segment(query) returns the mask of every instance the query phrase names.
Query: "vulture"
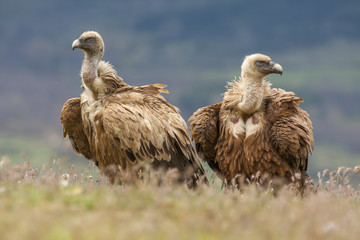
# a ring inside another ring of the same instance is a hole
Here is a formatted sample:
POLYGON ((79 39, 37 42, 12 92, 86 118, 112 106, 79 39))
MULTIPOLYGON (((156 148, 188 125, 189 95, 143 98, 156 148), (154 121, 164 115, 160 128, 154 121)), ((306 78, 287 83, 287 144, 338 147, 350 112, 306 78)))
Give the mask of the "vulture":
POLYGON ((119 77, 111 64, 102 60, 104 53, 104 42, 100 35, 92 30, 84 33, 72 43, 72 50, 78 48, 84 51, 84 58, 81 69, 82 87, 84 89, 79 98, 73 98, 66 101, 62 109, 60 118, 63 128, 63 134, 64 138, 68 137, 75 152, 96 163, 100 171, 108 175, 110 182, 114 183, 120 171, 108 173, 107 169, 114 166, 118 170, 130 170, 138 163, 150 164, 154 168, 177 169, 181 176, 189 176, 185 181, 193 178, 195 172, 202 171, 200 163, 191 142, 186 123, 179 113, 178 109, 169 103, 159 94, 169 92, 164 89, 167 85, 156 84, 141 86, 131 86, 127 84, 119 77))
POLYGON ((227 91, 224 95, 223 101, 215 104, 198 109, 189 119, 191 134, 199 157, 222 175, 225 180, 230 181, 239 175, 251 180, 255 176, 260 178, 281 179, 289 183, 295 179, 307 179, 308 154, 313 151, 313 140, 312 123, 307 112, 298 106, 303 100, 291 92, 275 88, 271 88, 271 84, 264 79, 269 74, 273 73, 282 75, 283 71, 281 65, 272 61, 270 57, 260 54, 253 54, 245 57, 241 67, 241 77, 228 84, 227 91))

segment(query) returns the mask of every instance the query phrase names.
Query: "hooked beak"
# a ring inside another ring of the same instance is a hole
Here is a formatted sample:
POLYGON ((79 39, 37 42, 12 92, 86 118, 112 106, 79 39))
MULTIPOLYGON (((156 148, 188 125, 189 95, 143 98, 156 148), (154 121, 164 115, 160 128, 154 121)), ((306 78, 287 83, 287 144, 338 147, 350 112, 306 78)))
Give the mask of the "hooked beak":
POLYGON ((81 40, 83 39, 80 38, 78 39, 76 39, 72 44, 72 50, 74 51, 75 48, 80 48, 81 46, 81 40))
POLYGON ((283 71, 283 69, 281 65, 275 62, 271 61, 270 61, 269 65, 271 73, 274 73, 282 75, 283 71))

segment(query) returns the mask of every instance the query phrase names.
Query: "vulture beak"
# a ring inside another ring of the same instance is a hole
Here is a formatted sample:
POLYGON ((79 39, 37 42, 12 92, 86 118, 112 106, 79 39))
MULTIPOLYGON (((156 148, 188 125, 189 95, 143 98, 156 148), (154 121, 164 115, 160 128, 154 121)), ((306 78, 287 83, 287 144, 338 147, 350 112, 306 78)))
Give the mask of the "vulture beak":
POLYGON ((279 64, 275 62, 271 61, 270 60, 269 66, 271 73, 274 73, 282 75, 283 71, 282 66, 279 64))
POLYGON ((72 50, 74 51, 75 48, 80 48, 81 46, 81 40, 83 39, 80 38, 78 39, 76 39, 72 44, 72 50))

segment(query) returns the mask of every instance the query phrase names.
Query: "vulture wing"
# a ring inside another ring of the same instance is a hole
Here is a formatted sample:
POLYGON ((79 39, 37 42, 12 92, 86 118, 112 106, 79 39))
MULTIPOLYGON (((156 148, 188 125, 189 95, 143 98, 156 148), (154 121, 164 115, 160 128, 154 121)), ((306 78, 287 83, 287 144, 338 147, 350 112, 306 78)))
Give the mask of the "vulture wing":
POLYGON ((219 113, 222 103, 220 102, 215 104, 198 109, 189 119, 190 126, 189 129, 192 135, 192 139, 195 143, 197 152, 200 158, 204 161, 208 162, 209 166, 214 170, 220 171, 218 164, 215 160, 216 155, 215 146, 217 142, 218 138, 219 113))
POLYGON ((90 148, 87 138, 83 130, 82 118, 81 113, 80 98, 73 98, 66 101, 62 109, 61 114, 60 120, 63 127, 63 136, 64 138, 68 137, 72 146, 74 150, 77 154, 82 154, 85 158, 90 159, 94 159, 92 154, 90 148))
POLYGON ((303 101, 301 98, 295 96, 294 92, 287 92, 281 89, 272 89, 272 98, 268 107, 274 112, 269 116, 273 119, 273 124, 270 130, 271 141, 282 157, 295 169, 306 171, 308 163, 308 154, 313 152, 313 130, 312 123, 307 112, 301 109, 298 104, 303 101))
POLYGON ((192 147, 187 130, 186 124, 178 112, 177 108, 166 102, 159 93, 167 91, 163 89, 166 85, 156 84, 139 87, 123 87, 116 92, 105 97, 104 110, 102 115, 104 131, 107 136, 103 139, 99 139, 99 144, 106 144, 109 146, 114 146, 114 151, 122 153, 120 161, 126 160, 125 166, 132 165, 142 161, 151 162, 154 166, 175 167, 184 172, 189 167, 198 164, 195 153, 192 147))

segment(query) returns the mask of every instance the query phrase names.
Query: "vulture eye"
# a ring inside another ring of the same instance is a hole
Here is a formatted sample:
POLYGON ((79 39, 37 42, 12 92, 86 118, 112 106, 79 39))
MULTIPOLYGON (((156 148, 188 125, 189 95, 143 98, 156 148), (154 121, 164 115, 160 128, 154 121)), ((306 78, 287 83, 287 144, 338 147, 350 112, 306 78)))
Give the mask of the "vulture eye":
POLYGON ((91 43, 95 42, 95 38, 94 37, 90 37, 86 39, 85 42, 90 43, 91 43))
POLYGON ((256 65, 259 66, 263 66, 267 63, 265 61, 259 60, 257 62, 256 60, 256 65))

